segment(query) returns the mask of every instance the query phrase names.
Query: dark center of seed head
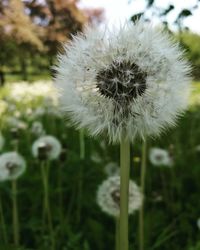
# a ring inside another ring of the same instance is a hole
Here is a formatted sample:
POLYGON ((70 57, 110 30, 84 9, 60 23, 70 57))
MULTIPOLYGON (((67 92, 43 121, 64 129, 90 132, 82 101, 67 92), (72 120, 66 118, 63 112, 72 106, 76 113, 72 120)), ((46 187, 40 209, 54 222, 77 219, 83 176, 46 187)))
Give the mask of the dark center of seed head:
POLYGON ((128 104, 131 100, 135 99, 140 96, 145 92, 146 88, 146 83, 147 73, 141 70, 138 65, 132 62, 128 61, 123 61, 119 62, 114 60, 113 63, 107 68, 99 71, 96 77, 97 83, 97 87, 100 93, 104 96, 113 99, 120 104, 128 104))
POLYGON ((120 191, 118 190, 114 190, 111 194, 111 196, 113 200, 117 206, 120 206, 120 191))

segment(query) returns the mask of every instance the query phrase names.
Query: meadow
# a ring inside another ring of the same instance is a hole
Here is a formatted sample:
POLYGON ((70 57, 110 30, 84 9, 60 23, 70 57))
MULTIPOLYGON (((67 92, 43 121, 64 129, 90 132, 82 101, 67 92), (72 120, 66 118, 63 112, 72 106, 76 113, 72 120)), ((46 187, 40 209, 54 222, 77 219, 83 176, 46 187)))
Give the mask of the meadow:
MULTIPOLYGON (((102 211, 96 201, 96 194, 99 185, 113 173, 106 171, 106 166, 111 163, 118 167, 119 163, 119 146, 109 144, 104 137, 94 139, 89 137, 85 131, 76 131, 68 120, 58 110, 57 96, 51 82, 44 80, 30 83, 25 82, 8 84, 0 89, 0 130, 4 141, 0 148, 1 154, 11 151, 16 151, 23 156, 26 162, 26 171, 15 182, 16 187, 14 192, 13 181, 0 181, 0 250, 95 250, 104 250, 115 249, 115 219, 102 211), (43 135, 51 135, 58 139, 62 146, 61 152, 58 158, 50 160, 39 159, 33 155, 32 146, 35 141, 43 135), (19 243, 17 247, 14 243, 15 233, 13 219, 17 212, 19 220, 19 243), (48 169, 48 180, 44 178, 43 168, 48 169), (44 197, 48 199, 47 205, 44 197)), ((200 206, 200 119, 200 82, 194 82, 192 95, 190 99, 190 106, 188 110, 179 120, 177 126, 164 133, 160 138, 148 139, 147 144, 147 173, 145 183, 144 223, 145 249, 152 250, 200 250, 200 206), (153 147, 160 148, 168 151, 173 162, 172 166, 156 166, 149 160, 149 152, 153 147)), ((140 186, 141 142, 137 141, 131 149, 131 178, 140 186)), ((138 211, 129 217, 130 222, 130 249, 138 249, 139 243, 138 211)))

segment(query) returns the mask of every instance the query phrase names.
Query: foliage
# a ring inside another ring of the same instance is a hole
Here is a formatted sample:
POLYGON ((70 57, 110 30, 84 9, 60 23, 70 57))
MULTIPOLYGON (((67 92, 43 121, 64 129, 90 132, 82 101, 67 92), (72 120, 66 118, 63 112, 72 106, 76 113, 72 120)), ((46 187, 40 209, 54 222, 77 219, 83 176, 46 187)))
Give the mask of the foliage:
POLYGON ((186 52, 186 54, 192 65, 193 69, 193 75, 196 79, 200 79, 200 51, 199 47, 200 41, 200 37, 198 34, 192 33, 188 31, 185 31, 178 35, 177 34, 178 39, 183 47, 185 48, 186 52))

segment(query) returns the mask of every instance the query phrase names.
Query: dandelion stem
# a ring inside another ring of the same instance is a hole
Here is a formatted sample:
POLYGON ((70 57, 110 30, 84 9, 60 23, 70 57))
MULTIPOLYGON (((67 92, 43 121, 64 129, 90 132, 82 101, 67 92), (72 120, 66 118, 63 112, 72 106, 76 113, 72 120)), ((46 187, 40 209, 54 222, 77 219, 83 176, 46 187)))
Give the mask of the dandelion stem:
MULTIPOLYGON (((79 191, 78 196, 78 201, 77 218, 77 223, 79 223, 81 218, 82 202, 82 197, 83 181, 83 164, 81 161, 79 172, 79 182, 78 193, 79 191)), ((82 128, 79 132, 80 149, 80 159, 83 160, 84 160, 85 156, 85 144, 84 131, 82 128)))
POLYGON ((54 250, 55 248, 55 241, 53 227, 51 212, 50 206, 49 203, 49 185, 48 181, 49 177, 49 164, 45 165, 46 161, 42 162, 41 167, 43 183, 44 193, 44 215, 48 215, 47 216, 49 231, 51 238, 52 248, 50 249, 54 250))
POLYGON ((2 200, 0 196, 0 220, 1 224, 0 222, 2 230, 2 234, 4 241, 5 244, 9 243, 8 242, 6 227, 4 215, 3 211, 2 200))
POLYGON ((62 225, 63 221, 63 190, 62 185, 63 179, 62 181, 63 170, 63 166, 61 163, 59 167, 58 165, 58 191, 59 189, 58 198, 60 215, 60 222, 62 225))
POLYGON ((128 140, 124 139, 122 139, 120 147, 120 230, 119 234, 120 234, 119 240, 120 246, 120 250, 127 250, 129 249, 128 230, 128 204, 129 186, 130 166, 130 144, 128 140))
POLYGON ((116 217, 115 226, 115 249, 118 250, 119 250, 119 217, 116 217))
POLYGON ((18 246, 19 244, 20 239, 19 234, 19 223, 18 214, 17 197, 17 180, 12 180, 12 194, 13 210, 13 238, 15 246, 18 246))
MULTIPOLYGON (((147 143, 145 139, 142 146, 142 156, 141 169, 140 180, 141 192, 144 197, 145 188, 145 184, 146 168, 146 161, 147 147, 147 143)), ((144 202, 142 202, 139 212, 139 248, 140 250, 144 250, 144 202)))

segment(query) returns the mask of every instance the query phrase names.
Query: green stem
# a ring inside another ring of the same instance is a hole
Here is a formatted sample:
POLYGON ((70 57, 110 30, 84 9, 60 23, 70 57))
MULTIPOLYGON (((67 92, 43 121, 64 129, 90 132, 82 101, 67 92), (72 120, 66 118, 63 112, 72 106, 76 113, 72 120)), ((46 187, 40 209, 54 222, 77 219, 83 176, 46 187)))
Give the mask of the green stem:
POLYGON ((53 250, 55 249, 55 241, 53 227, 51 212, 49 201, 49 181, 48 183, 49 175, 49 164, 45 165, 45 162, 42 162, 41 168, 42 172, 43 185, 44 191, 44 216, 47 215, 47 219, 48 223, 49 231, 51 238, 52 247, 50 248, 53 250))
POLYGON ((120 238, 119 236, 120 244, 120 250, 127 250, 129 249, 128 230, 128 204, 129 186, 130 166, 130 144, 128 140, 124 139, 122 139, 120 147, 120 238))
MULTIPOLYGON (((141 171, 141 178, 140 180, 141 192, 144 198, 145 189, 145 185, 146 167, 147 149, 147 144, 146 139, 143 143, 142 148, 142 154, 141 171)), ((144 200, 140 208, 139 213, 139 248, 140 250, 144 250, 144 200)))
MULTIPOLYGON (((78 193, 79 191, 78 196, 78 200, 77 217, 77 223, 79 223, 81 218, 82 202, 82 197, 83 181, 83 164, 81 161, 79 172, 79 182, 78 193)), ((84 160, 85 156, 85 144, 84 131, 82 128, 79 132, 80 149, 80 159, 83 160, 84 160)))
POLYGON ((61 163, 59 167, 58 165, 58 191, 59 189, 58 198, 59 205, 60 217, 60 222, 62 225, 63 221, 63 194, 62 183, 63 167, 61 163))
POLYGON ((79 132, 80 147, 80 158, 82 161, 85 157, 85 140, 84 131, 82 128, 79 132))
POLYGON ((0 218, 2 230, 2 234, 4 241, 5 245, 6 244, 8 243, 8 239, 7 234, 5 220, 3 211, 2 200, 0 196, 0 218))
POLYGON ((12 180, 12 194, 13 210, 13 238, 15 246, 18 246, 19 244, 20 239, 19 234, 19 225, 18 214, 17 197, 17 180, 12 180))
POLYGON ((119 217, 116 217, 115 221, 116 219, 115 224, 115 249, 118 250, 119 250, 119 217))

